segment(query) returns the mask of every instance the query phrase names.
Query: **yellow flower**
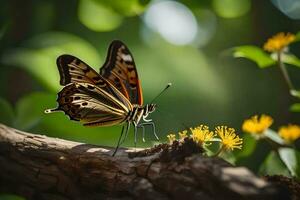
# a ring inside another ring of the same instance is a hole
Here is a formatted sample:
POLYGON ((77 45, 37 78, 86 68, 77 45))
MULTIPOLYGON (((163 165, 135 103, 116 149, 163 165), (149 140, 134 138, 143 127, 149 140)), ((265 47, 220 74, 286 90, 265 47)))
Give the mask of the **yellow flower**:
POLYGON ((215 132, 218 134, 221 139, 222 144, 223 144, 222 148, 226 149, 230 149, 232 150, 235 148, 240 149, 242 148, 242 144, 243 142, 241 138, 240 139, 238 135, 236 135, 235 130, 234 128, 229 128, 226 126, 219 126, 215 128, 215 132))
POLYGON ((181 142, 184 141, 184 140, 187 136, 187 130, 185 130, 183 131, 178 133, 179 135, 179 139, 181 142))
POLYGON ((299 137, 300 139, 300 126, 296 125, 289 124, 288 126, 282 126, 279 130, 279 135, 288 143, 290 143, 298 139, 299 137))
POLYGON ((192 132, 191 136, 193 140, 194 141, 199 144, 202 144, 209 141, 215 136, 214 132, 210 131, 208 126, 201 125, 195 128, 190 128, 191 132, 192 132))
POLYGON ((281 32, 268 39, 268 41, 263 45, 264 50, 271 52, 277 52, 282 50, 283 49, 295 40, 295 35, 290 33, 285 33, 281 32))
POLYGON ((174 144, 173 143, 176 139, 176 135, 171 133, 172 134, 167 135, 167 137, 169 141, 170 144, 174 144))
POLYGON ((265 130, 271 126, 273 122, 273 119, 269 116, 264 114, 260 116, 260 118, 256 115, 251 117, 250 119, 246 119, 243 124, 242 126, 242 130, 245 132, 258 134, 262 134, 265 130))

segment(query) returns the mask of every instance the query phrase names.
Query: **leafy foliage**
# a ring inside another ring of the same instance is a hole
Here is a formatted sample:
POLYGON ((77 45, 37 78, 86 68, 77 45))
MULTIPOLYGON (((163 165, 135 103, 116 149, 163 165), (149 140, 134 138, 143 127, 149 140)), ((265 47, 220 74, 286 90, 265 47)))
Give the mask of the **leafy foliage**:
POLYGON ((20 67, 28 72, 35 78, 47 89, 52 92, 56 92, 60 89, 59 82, 59 76, 55 62, 57 57, 62 54, 70 54, 74 55, 83 59, 92 66, 96 66, 100 64, 100 59, 99 54, 94 47, 84 40, 76 36, 70 34, 58 32, 50 32, 52 33, 47 33, 36 36, 23 45, 27 47, 13 49, 8 51, 3 55, 1 60, 3 64, 14 65, 20 67))
POLYGON ((110 31, 115 29, 122 23, 123 19, 122 15, 119 14, 110 8, 104 5, 100 2, 98 2, 94 0, 81 0, 79 4, 78 12, 78 16, 80 20, 85 26, 94 31, 110 31))
POLYGON ((246 58, 256 63, 260 68, 264 68, 269 67, 275 64, 276 62, 265 52, 260 48, 255 46, 247 45, 246 46, 242 46, 236 47, 233 48, 233 56, 237 58, 242 57, 242 58, 246 58))

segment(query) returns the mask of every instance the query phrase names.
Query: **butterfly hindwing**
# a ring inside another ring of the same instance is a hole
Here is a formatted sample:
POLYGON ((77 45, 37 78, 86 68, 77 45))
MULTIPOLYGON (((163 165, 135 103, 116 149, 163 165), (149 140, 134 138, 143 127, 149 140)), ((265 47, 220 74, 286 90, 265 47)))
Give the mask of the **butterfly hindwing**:
POLYGON ((133 104, 137 104, 142 105, 143 103, 143 99, 141 86, 136 68, 133 57, 126 45, 120 41, 114 40, 110 45, 106 59, 105 64, 101 67, 100 72, 101 75, 108 80, 133 104))
POLYGON ((60 110, 65 112, 70 118, 70 119, 82 122, 84 125, 89 126, 97 125, 98 126, 107 126, 118 124, 125 120, 130 109, 125 106, 119 101, 110 95, 106 92, 94 85, 87 83, 73 83, 66 86, 58 93, 58 97, 57 101, 59 105, 56 111, 60 110))

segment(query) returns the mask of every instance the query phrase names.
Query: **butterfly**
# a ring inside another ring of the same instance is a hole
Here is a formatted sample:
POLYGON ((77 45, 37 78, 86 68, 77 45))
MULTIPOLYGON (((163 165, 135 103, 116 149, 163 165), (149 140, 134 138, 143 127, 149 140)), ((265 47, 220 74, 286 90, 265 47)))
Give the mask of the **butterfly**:
POLYGON ((105 62, 98 73, 87 64, 75 56, 69 55, 62 55, 57 58, 57 65, 60 77, 60 84, 65 87, 58 93, 57 100, 58 104, 57 108, 45 110, 45 113, 49 113, 61 111, 68 115, 71 120, 80 121, 85 126, 109 126, 123 124, 121 134, 119 138, 118 143, 113 155, 116 153, 119 146, 126 138, 130 129, 132 123, 134 127, 134 142, 136 145, 137 139, 137 134, 138 128, 142 128, 143 140, 144 141, 145 128, 144 127, 148 125, 152 126, 154 136, 158 139, 156 132, 155 125, 152 119, 147 119, 148 115, 156 110, 156 104, 150 103, 143 106, 143 98, 141 85, 133 57, 126 45, 122 42, 118 40, 114 40, 110 44, 105 62))

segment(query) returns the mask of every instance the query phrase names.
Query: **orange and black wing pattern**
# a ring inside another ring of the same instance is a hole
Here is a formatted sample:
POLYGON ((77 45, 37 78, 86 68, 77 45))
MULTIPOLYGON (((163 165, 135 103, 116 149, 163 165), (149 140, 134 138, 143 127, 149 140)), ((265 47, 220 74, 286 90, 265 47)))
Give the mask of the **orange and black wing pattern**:
POLYGON ((70 55, 62 55, 57 58, 57 66, 59 71, 60 77, 60 84, 64 86, 65 86, 71 83, 85 83, 96 86, 96 87, 101 89, 108 93, 111 97, 115 99, 115 101, 119 101, 124 104, 124 105, 130 109, 132 108, 131 104, 125 96, 107 80, 96 72, 96 71, 87 64, 78 58, 74 56, 70 55))
POLYGON ((118 40, 114 40, 110 45, 108 51, 107 57, 105 62, 103 66, 101 67, 100 71, 100 75, 106 79, 118 89, 132 104, 136 104, 141 105, 143 104, 143 98, 140 80, 139 81, 138 75, 133 57, 126 45, 122 42, 118 40))
POLYGON ((65 54, 58 57, 56 61, 60 76, 60 83, 63 87, 64 86, 70 83, 90 83, 95 85, 99 85, 103 84, 103 80, 102 80, 97 72, 88 65, 78 58, 74 56, 65 54))

